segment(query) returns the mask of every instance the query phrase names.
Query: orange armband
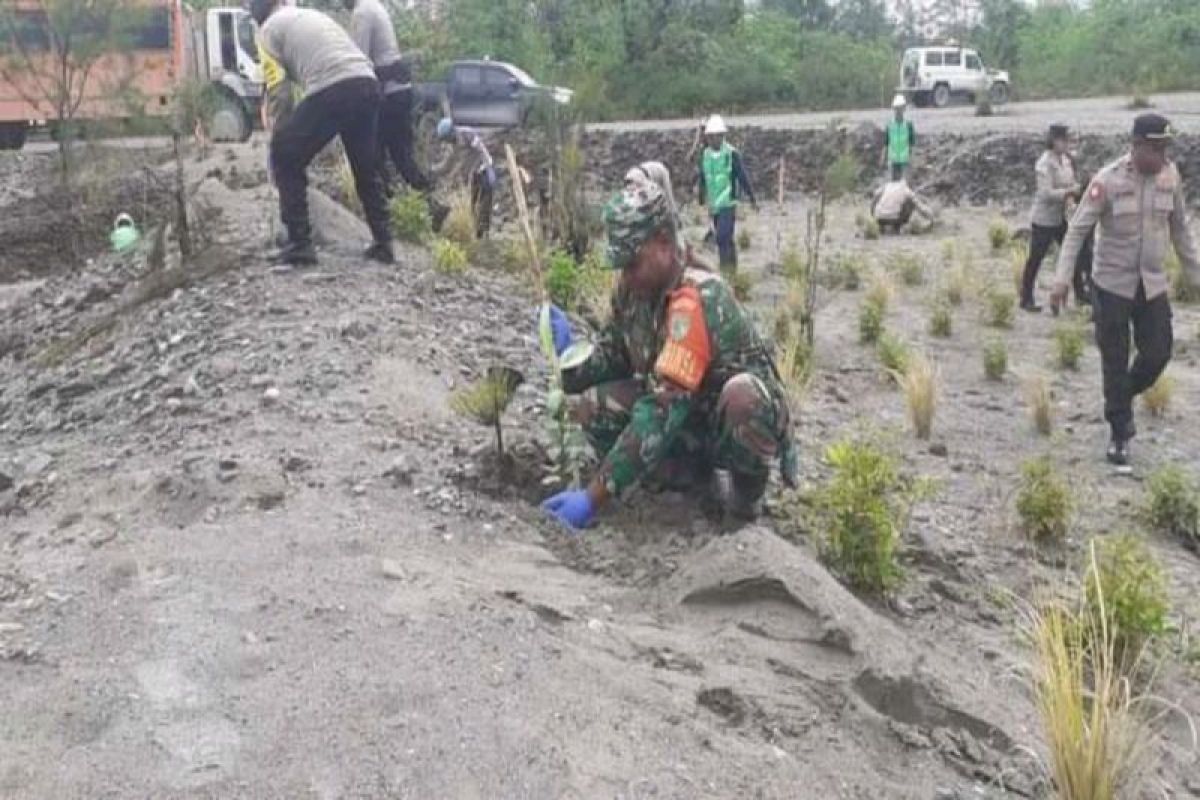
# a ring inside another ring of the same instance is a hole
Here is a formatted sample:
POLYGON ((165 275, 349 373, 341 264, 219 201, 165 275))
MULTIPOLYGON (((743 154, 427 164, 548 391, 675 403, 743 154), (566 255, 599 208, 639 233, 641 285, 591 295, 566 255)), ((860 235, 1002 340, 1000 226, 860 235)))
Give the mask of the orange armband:
POLYGON ((657 375, 689 391, 694 391, 699 388, 712 360, 711 349, 703 307, 698 288, 687 286, 672 292, 668 306, 667 339, 655 365, 655 371, 657 375))

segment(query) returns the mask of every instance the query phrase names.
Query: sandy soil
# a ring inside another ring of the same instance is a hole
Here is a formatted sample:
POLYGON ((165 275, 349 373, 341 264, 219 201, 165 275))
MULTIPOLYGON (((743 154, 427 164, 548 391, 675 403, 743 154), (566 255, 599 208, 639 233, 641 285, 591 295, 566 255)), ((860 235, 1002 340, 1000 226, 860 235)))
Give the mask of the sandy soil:
MULTIPOLYGON (((230 180, 231 165, 261 165, 261 152, 220 153, 196 168, 223 208, 212 274, 134 308, 109 327, 95 325, 137 286, 124 265, 101 259, 88 271, 10 286, 3 302, 11 352, 0 357, 0 472, 13 479, 0 501, 0 796, 206 798, 919 798, 1042 797, 1041 745, 1025 680, 1028 660, 1013 599, 1068 579, 1089 534, 1128 526, 1147 471, 1170 460, 1196 467, 1200 433, 1185 423, 1198 401, 1196 310, 1179 309, 1176 406, 1164 420, 1144 420, 1133 477, 1117 477, 1099 461, 1104 441, 1094 349, 1076 373, 1058 373, 1050 362, 1051 317, 1020 317, 1007 339, 1013 375, 997 385, 982 378, 978 300, 956 309, 952 339, 926 336, 927 302, 938 282, 943 238, 973 256, 977 280, 1010 281, 1008 262, 989 258, 984 232, 993 210, 948 209, 943 230, 929 237, 860 241, 853 230, 854 205, 837 207, 829 250, 859 252, 876 265, 900 248, 922 254, 928 285, 900 291, 887 327, 931 353, 943 372, 934 448, 908 435, 901 398, 856 338, 857 291, 822 297, 817 372, 798 414, 806 483, 820 481, 825 444, 868 427, 890 434, 909 472, 938 479, 937 496, 918 507, 905 540, 906 583, 889 603, 852 595, 818 563, 814 531, 797 536, 773 494, 774 516, 740 529, 706 518, 688 495, 641 496, 577 540, 544 522, 526 500, 537 496, 544 374, 531 332, 532 305, 514 277, 475 269, 465 279, 434 274, 425 251, 406 249, 396 269, 360 262, 354 240, 326 247, 321 268, 303 273, 272 271, 259 256, 272 229, 270 189, 230 180), (1048 450, 1072 474, 1082 508, 1067 549, 1034 551, 1013 526, 1012 493, 1021 460, 1048 450), (446 407, 449 394, 495 362, 522 368, 527 378, 507 419, 517 478, 495 477, 488 432, 465 424, 446 407), (1040 440, 1024 417, 1018 377, 1036 369, 1053 377, 1059 413, 1056 436, 1040 440), (67 349, 61 342, 84 329, 95 334, 67 349)), ((783 289, 772 263, 804 218, 801 198, 745 221, 753 241, 744 263, 757 280, 751 305, 767 321, 783 289)), ((1185 628, 1197 615, 1197 560, 1175 542, 1147 535, 1171 575, 1176 620, 1185 628)), ((1162 793, 1200 796, 1200 763, 1176 721, 1163 732, 1162 793)), ((1172 659, 1159 690, 1198 716, 1194 673, 1172 659)))

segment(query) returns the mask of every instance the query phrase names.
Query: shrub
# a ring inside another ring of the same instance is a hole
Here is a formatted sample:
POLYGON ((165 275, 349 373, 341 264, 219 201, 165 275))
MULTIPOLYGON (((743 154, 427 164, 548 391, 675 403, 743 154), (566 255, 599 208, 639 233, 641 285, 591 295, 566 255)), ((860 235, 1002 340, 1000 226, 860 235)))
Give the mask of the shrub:
POLYGON ((944 265, 951 265, 955 260, 957 249, 955 241, 951 239, 942 240, 941 247, 941 255, 944 265))
POLYGON ((1002 339, 994 339, 985 344, 983 351, 983 358, 984 372, 988 379, 995 381, 1001 380, 1007 371, 1008 365, 1007 347, 1002 339))
POLYGON ((790 243, 784 250, 781 259, 781 268, 785 278, 791 281, 804 280, 806 277, 806 265, 802 253, 794 243, 790 243))
POLYGON ((441 227, 440 235, 444 238, 457 244, 468 254, 472 253, 477 244, 476 223, 469 194, 466 189, 458 189, 450 198, 449 209, 441 227))
POLYGON ((961 306, 968 291, 969 285, 969 278, 964 267, 960 265, 951 270, 947 276, 944 291, 945 300, 952 306, 961 306))
POLYGON ((1010 272, 1013 283, 1014 291, 1019 294, 1023 287, 1023 279, 1025 264, 1028 258, 1028 246, 1024 244, 1013 246, 1010 257, 1010 272))
POLYGON ((738 232, 737 243, 738 248, 742 250, 750 250, 752 243, 751 234, 744 227, 738 232))
POLYGON ((913 287, 920 286, 924 281, 924 266, 919 257, 913 254, 903 253, 894 257, 893 262, 895 271, 900 275, 901 279, 906 286, 913 287))
POLYGON ((879 307, 882 313, 886 313, 895 294, 895 287, 889 274, 883 271, 877 270, 873 274, 866 293, 866 301, 879 307))
POLYGON ((905 374, 896 376, 904 393, 909 416, 918 439, 927 440, 930 436, 936 409, 938 373, 936 366, 923 354, 919 354, 911 359, 905 374))
POLYGON ((896 459, 875 444, 845 440, 828 447, 826 457, 833 471, 831 478, 816 491, 814 498, 824 529, 821 548, 824 559, 854 588, 884 592, 894 587, 903 575, 897 556, 901 534, 911 504, 918 496, 899 473, 896 459))
POLYGON ((1011 328, 1014 320, 1016 301, 1016 297, 1014 293, 994 288, 987 293, 986 300, 986 316, 988 324, 997 328, 1011 328))
POLYGON ((1048 382, 1043 375, 1034 375, 1025 380, 1025 395, 1030 415, 1037 432, 1044 436, 1048 436, 1052 433, 1053 423, 1053 411, 1052 398, 1048 382))
POLYGON ((1114 633, 1102 618, 1083 609, 1072 611, 1056 605, 1045 605, 1031 614, 1030 631, 1036 656, 1033 684, 1036 705, 1049 752, 1049 772, 1061 800, 1108 800, 1141 796, 1139 783, 1148 765, 1154 734, 1152 727, 1154 715, 1145 713, 1148 697, 1135 692, 1123 674, 1114 633))
POLYGON ((1089 564, 1084 577, 1086 607, 1093 616, 1104 619, 1116 641, 1118 656, 1138 653, 1149 640, 1168 631, 1169 602, 1166 577, 1162 568, 1139 537, 1130 533, 1095 540, 1091 543, 1089 564))
POLYGON ((1180 538, 1193 549, 1200 547, 1200 493, 1193 478, 1179 466, 1169 465, 1152 474, 1147 483, 1148 495, 1146 514, 1149 524, 1156 530, 1180 538))
POLYGON ((862 227, 863 235, 866 240, 879 240, 881 233, 879 222, 874 217, 867 217, 862 227))
POLYGON ((884 311, 878 304, 865 300, 859 306, 859 339, 861 344, 873 344, 878 341, 883 331, 884 311))
POLYGON ((546 288, 551 301, 560 308, 566 310, 574 310, 578 303, 581 291, 581 269, 572 256, 563 250, 554 250, 546 258, 545 272, 546 288))
POLYGON ((953 324, 950 309, 945 305, 938 303, 934 308, 931 314, 929 329, 931 335, 936 337, 947 338, 952 335, 952 328, 953 324))
POLYGON ((1073 509, 1072 495, 1069 486, 1057 473, 1049 457, 1041 457, 1026 462, 1022 467, 1022 477, 1017 500, 1017 510, 1025 533, 1036 541, 1062 541, 1066 538, 1073 509))
POLYGON ((729 282, 735 297, 740 302, 749 302, 754 286, 753 279, 747 271, 742 269, 729 276, 729 282))
POLYGON ((841 288, 851 291, 855 291, 861 287, 862 273, 865 269, 865 259, 860 255, 840 254, 831 260, 830 268, 826 274, 828 276, 827 285, 831 288, 841 288))
POLYGON ((437 239, 433 246, 433 256, 434 266, 437 271, 444 274, 462 274, 468 269, 468 256, 459 245, 445 239, 437 239))
POLYGON ((902 375, 907 372, 910 359, 910 350, 907 344, 897 337, 885 332, 879 337, 877 345, 877 354, 882 365, 887 372, 894 376, 902 375))
POLYGON ((1164 372, 1153 385, 1142 394, 1142 401, 1147 411, 1154 417, 1163 417, 1170 406, 1174 389, 1174 379, 1164 372))
POLYGON ((999 252, 1011 243, 1011 232, 1006 222, 1001 219, 996 219, 989 224, 988 235, 989 241, 993 252, 999 252))
POLYGON ((778 367, 785 386, 794 397, 799 397, 808 383, 812 372, 812 353, 805 338, 798 329, 792 329, 788 336, 778 340, 779 353, 778 360, 778 367))
POLYGON ((1139 90, 1134 93, 1127 105, 1128 110, 1145 110, 1153 107, 1153 103, 1146 93, 1139 90))
POLYGON ((1079 326, 1069 323, 1064 323, 1056 328, 1054 335, 1058 364, 1062 369, 1077 370, 1083 353, 1085 339, 1083 330, 1079 326))
POLYGON ((416 191, 409 190, 393 198, 390 207, 391 218, 395 235, 402 240, 415 243, 424 243, 432 234, 432 225, 428 205, 424 197, 416 191))
POLYGON ((458 391, 450 399, 450 405, 453 410, 478 424, 493 428, 496 438, 497 453, 504 454, 502 423, 503 414, 511 402, 519 385, 524 382, 524 377, 518 371, 508 368, 494 367, 489 369, 485 377, 474 384, 458 391))

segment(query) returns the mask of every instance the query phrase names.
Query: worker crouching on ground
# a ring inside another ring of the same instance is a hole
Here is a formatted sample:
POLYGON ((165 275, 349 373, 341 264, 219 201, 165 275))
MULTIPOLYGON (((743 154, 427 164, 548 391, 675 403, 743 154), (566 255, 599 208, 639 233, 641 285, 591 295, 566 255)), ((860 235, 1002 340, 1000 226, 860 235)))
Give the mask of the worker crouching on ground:
POLYGON ((934 224, 936 217, 935 211, 917 195, 908 184, 902 175, 887 182, 875 192, 871 207, 871 214, 878 224, 881 232, 901 233, 904 229, 915 233, 927 232, 934 224))
POLYGON ((436 132, 438 138, 443 141, 454 142, 460 147, 469 148, 474 154, 475 162, 470 171, 470 185, 471 203, 476 223, 476 232, 479 239, 485 238, 490 230, 492 208, 497 177, 493 158, 481 134, 472 128, 455 125, 450 118, 442 118, 437 125, 436 132))
POLYGON ((713 115, 706 121, 703 131, 706 145, 702 154, 699 167, 699 202, 707 207, 712 218, 721 272, 728 274, 735 273, 737 268, 737 251, 735 235, 737 206, 740 192, 744 192, 753 207, 757 210, 757 202, 740 154, 727 140, 727 128, 720 115, 713 115))
POLYGON ((296 266, 316 263, 307 203, 307 167, 314 157, 336 136, 340 137, 352 170, 357 192, 375 242, 364 252, 365 257, 392 264, 391 230, 378 167, 377 125, 381 92, 370 61, 336 22, 316 10, 279 6, 279 0, 251 0, 251 14, 261 28, 260 44, 288 77, 305 93, 291 115, 274 129, 270 145, 270 160, 280 197, 281 216, 289 238, 275 259, 296 266))
MULTIPOLYGON (((698 485, 714 468, 728 471, 732 488, 725 499, 727 510, 746 519, 759 513, 771 463, 779 457, 786 482, 794 485, 796 466, 787 400, 766 348, 725 282, 717 274, 685 268, 677 243, 673 219, 662 191, 650 180, 628 186, 604 208, 610 265, 622 271, 614 296, 612 320, 601 333, 589 358, 563 371, 563 390, 578 397, 574 412, 603 461, 587 488, 561 492, 543 503, 543 508, 573 530, 585 527, 601 507, 647 481, 669 486, 698 485)), ((570 344, 570 331, 557 329, 554 344, 561 354, 570 344)))
POLYGON ((1058 309, 1065 301, 1078 256, 1088 235, 1098 225, 1092 276, 1096 340, 1101 354, 1106 418, 1112 431, 1106 458, 1115 465, 1128 464, 1128 445, 1135 433, 1132 399, 1154 385, 1171 359, 1173 342, 1172 313, 1168 296, 1169 280, 1164 268, 1168 245, 1173 244, 1190 283, 1200 287, 1200 264, 1189 229, 1181 178, 1176 166, 1167 159, 1166 149, 1173 136, 1169 121, 1156 114, 1146 114, 1135 119, 1131 152, 1101 170, 1092 181, 1072 219, 1059 258, 1051 304, 1058 309), (1130 324, 1137 353, 1130 366, 1130 324))

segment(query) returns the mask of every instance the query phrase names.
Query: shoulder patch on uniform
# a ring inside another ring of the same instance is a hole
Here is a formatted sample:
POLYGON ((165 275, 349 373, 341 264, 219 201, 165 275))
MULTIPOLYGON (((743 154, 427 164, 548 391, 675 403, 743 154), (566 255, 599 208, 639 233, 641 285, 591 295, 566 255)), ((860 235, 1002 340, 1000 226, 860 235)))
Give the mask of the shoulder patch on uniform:
POLYGON ((685 286, 672 292, 668 305, 668 336, 655 365, 655 372, 661 377, 688 391, 696 391, 702 383, 712 359, 703 303, 696 287, 685 286))
POLYGON ((1103 184, 1099 181, 1093 181, 1088 191, 1088 198, 1090 202, 1097 203, 1102 202, 1105 196, 1105 189, 1103 184))

